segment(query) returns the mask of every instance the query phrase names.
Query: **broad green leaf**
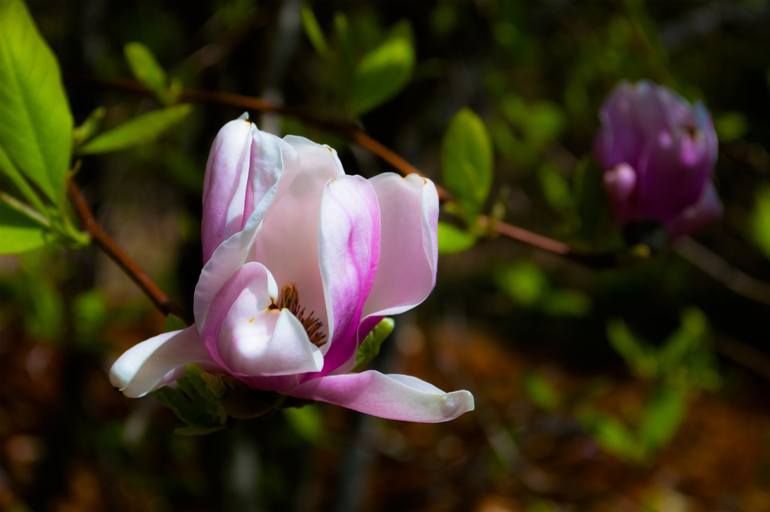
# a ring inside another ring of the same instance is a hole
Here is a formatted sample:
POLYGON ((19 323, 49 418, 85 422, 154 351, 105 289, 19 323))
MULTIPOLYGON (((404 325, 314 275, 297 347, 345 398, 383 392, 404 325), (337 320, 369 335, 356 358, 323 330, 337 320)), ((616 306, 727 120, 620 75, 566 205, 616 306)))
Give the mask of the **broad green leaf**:
POLYGON ((476 239, 473 235, 450 224, 438 222, 438 248, 440 254, 452 254, 462 252, 471 248, 475 243, 476 239))
POLYGON ((19 192, 37 211, 41 212, 45 210, 44 206, 41 199, 38 195, 32 188, 27 180, 19 171, 10 159, 10 158, 0 144, 0 172, 4 172, 19 192))
POLYGON ((462 109, 455 116, 451 122, 443 140, 442 151, 442 174, 445 184, 460 204, 468 221, 472 222, 480 212, 484 202, 489 194, 492 182, 493 164, 492 147, 484 123, 475 113, 468 109, 462 109))
POLYGON ((381 320, 372 330, 359 345, 356 354, 355 367, 360 367, 367 364, 377 356, 380 350, 381 345, 394 329, 395 323, 392 318, 386 317, 381 320))
POLYGON ((402 89, 410 79, 415 61, 415 53, 413 45, 413 38, 410 26, 405 22, 401 22, 391 30, 385 40, 372 50, 367 53, 358 64, 354 72, 352 96, 350 100, 353 113, 359 116, 386 101, 402 89))
POLYGON ((751 224, 753 239, 762 252, 766 257, 770 258, 770 186, 765 186, 758 191, 756 195, 754 208, 752 213, 751 224))
POLYGON ((118 126, 95 137, 80 149, 81 154, 96 154, 122 150, 132 146, 143 144, 150 142, 183 120, 191 111, 191 106, 184 104, 153 111, 133 118, 118 126))
POLYGON ((124 54, 134 77, 146 87, 155 93, 155 95, 165 103, 167 99, 167 77, 165 71, 159 64, 150 50, 144 44, 137 42, 132 42, 125 45, 124 50, 124 54))
POLYGON ((30 218, 0 201, 0 254, 6 254, 19 253, 40 247, 50 240, 50 234, 48 230, 30 218))
POLYGON ((50 200, 59 205, 65 201, 65 183, 71 152, 73 122, 62 83, 58 64, 52 52, 40 35, 30 16, 25 4, 20 0, 0 0, 0 98, 0 146, 18 171, 36 185, 50 200))
POLYGON ((303 5, 301 11, 302 22, 305 33, 318 54, 321 56, 326 57, 329 53, 329 48, 326 39, 314 13, 312 9, 309 5, 303 5))

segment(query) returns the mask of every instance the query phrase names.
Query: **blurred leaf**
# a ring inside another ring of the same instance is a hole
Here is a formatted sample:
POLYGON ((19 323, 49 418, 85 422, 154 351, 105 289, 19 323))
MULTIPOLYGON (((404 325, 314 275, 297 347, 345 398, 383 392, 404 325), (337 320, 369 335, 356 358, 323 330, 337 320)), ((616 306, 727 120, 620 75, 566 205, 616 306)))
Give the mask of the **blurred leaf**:
POLYGON ((393 318, 385 317, 377 323, 372 330, 359 345, 356 354, 355 367, 360 367, 365 365, 372 361, 379 353, 381 345, 392 332, 395 326, 393 318))
POLYGON ((483 122, 473 111, 464 108, 454 116, 444 137, 442 147, 442 174, 445 184, 460 204, 469 224, 478 216, 491 188, 493 169, 493 156, 490 140, 483 122))
POLYGON ((754 208, 752 213, 751 224, 752 233, 754 241, 766 257, 770 258, 770 186, 765 185, 764 187, 760 188, 756 194, 754 208))
POLYGON ((164 323, 164 332, 167 332, 184 329, 188 326, 184 320, 173 314, 169 314, 165 316, 164 323))
POLYGON ((633 432, 617 419, 611 416, 601 413, 592 411, 582 414, 579 418, 584 427, 589 431, 599 446, 608 452, 630 462, 639 462, 643 460, 645 455, 642 448, 633 432))
POLYGON ((301 438, 310 443, 317 444, 323 437, 324 432, 320 412, 317 406, 308 405, 301 407, 292 407, 283 409, 283 413, 288 423, 294 432, 301 438))
POLYGON ((687 402, 687 394, 685 389, 678 385, 666 385, 658 388, 651 399, 645 406, 638 433, 640 442, 646 451, 650 452, 655 451, 665 446, 675 434, 685 415, 687 402))
POLYGON ((407 22, 400 22, 390 31, 385 40, 376 47, 364 55, 354 70, 352 95, 350 99, 352 111, 356 115, 362 114, 381 104, 399 92, 409 81, 415 62, 415 54, 413 46, 413 38, 410 26, 407 22))
MULTIPOLYGON (((54 204, 61 205, 65 202, 65 182, 71 154, 73 122, 62 83, 58 64, 55 57, 38 32, 24 3, 19 0, 0 0, 0 60, 0 149, 17 170, 34 183, 54 204)), ((3 172, 12 173, 3 163, 6 158, 0 158, 3 172)))
POLYGON ((450 224, 438 222, 438 249, 440 254, 452 254, 462 252, 471 248, 475 244, 476 239, 473 235, 450 224))
POLYGON ((718 137, 720 142, 728 142, 740 139, 744 136, 748 128, 747 122, 745 116, 739 112, 728 112, 717 117, 714 122, 718 137))
POLYGON ((73 324, 75 331, 76 343, 82 346, 89 347, 96 338, 104 325, 108 315, 108 309, 104 297, 100 291, 94 289, 80 294, 76 296, 72 304, 73 324))
POLYGON ((540 168, 538 172, 539 181, 545 197, 549 205, 557 211, 567 211, 572 205, 572 192, 568 182, 558 167, 549 163, 544 163, 540 168))
POLYGON ((106 109, 103 107, 98 107, 92 111, 82 124, 74 128, 73 133, 73 140, 75 145, 79 146, 87 140, 94 136, 101 126, 101 124, 106 114, 106 109))
POLYGON ((562 290, 554 290, 549 293, 543 302, 542 307, 543 311, 551 315, 558 316, 570 316, 577 317, 586 315, 591 310, 591 299, 584 293, 577 290, 564 289, 562 290))
POLYGON ((185 119, 192 110, 192 106, 184 104, 153 111, 133 118, 118 126, 95 137, 80 149, 81 154, 95 154, 122 150, 132 146, 148 143, 155 139, 185 119))
POLYGON ((635 374, 643 378, 650 378, 656 375, 658 370, 658 364, 654 356, 644 343, 636 338, 624 321, 615 319, 608 322, 607 329, 607 335, 611 344, 618 354, 621 355, 627 364, 635 374))
POLYGON ((574 197, 578 218, 578 234, 583 241, 597 250, 612 247, 619 239, 618 231, 612 219, 609 201, 603 184, 603 172, 590 156, 579 161, 576 171, 574 181, 574 197))
POLYGON ((312 9, 309 5, 306 4, 302 6, 301 13, 302 22, 305 33, 316 51, 320 56, 325 57, 329 55, 329 47, 322 30, 312 9))
POLYGON ((0 200, 0 254, 8 254, 19 253, 34 249, 39 247, 51 240, 51 233, 43 226, 29 217, 11 207, 4 202, 0 200))
POLYGON ((533 306, 537 303, 545 296, 548 291, 549 286, 547 277, 540 268, 533 264, 528 262, 518 262, 506 266, 498 270, 495 275, 495 280, 498 286, 518 303, 523 306, 533 306))
POLYGON ((663 372, 674 370, 687 364, 688 357, 702 345, 708 331, 708 325, 706 317, 699 309, 691 308, 683 312, 680 326, 668 339, 664 346, 659 350, 658 363, 663 372))
POLYGON ((124 46, 124 54, 134 77, 148 89, 152 91, 164 103, 169 103, 167 84, 167 77, 164 70, 157 61, 149 48, 138 42, 130 42, 124 46))
POLYGON ((559 408, 562 402, 562 398, 559 392, 545 376, 539 373, 531 373, 525 377, 523 383, 525 392, 535 405, 547 411, 554 411, 559 408))

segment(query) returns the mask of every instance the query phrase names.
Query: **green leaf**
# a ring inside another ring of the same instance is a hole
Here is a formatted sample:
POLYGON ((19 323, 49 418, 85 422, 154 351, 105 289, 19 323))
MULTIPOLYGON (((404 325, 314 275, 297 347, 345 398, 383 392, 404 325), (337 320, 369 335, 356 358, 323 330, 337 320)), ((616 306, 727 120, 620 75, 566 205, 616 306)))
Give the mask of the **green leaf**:
POLYGON ((492 182, 493 164, 493 156, 491 143, 483 121, 471 110, 464 108, 454 116, 444 137, 442 148, 442 174, 445 184, 460 204, 468 222, 472 222, 480 212, 484 202, 489 194, 492 182))
POLYGON ((438 249, 440 254, 452 254, 462 252, 469 249, 475 244, 476 240, 475 236, 450 224, 438 222, 438 249))
POLYGON ((764 186, 756 194, 754 207, 751 218, 751 227, 752 237, 755 243, 766 257, 770 258, 770 186, 764 186))
POLYGON ((608 322, 607 329, 607 334, 610 342, 613 347, 624 360, 634 373, 643 378, 650 378, 656 375, 658 371, 658 363, 654 355, 644 342, 640 340, 634 335, 625 322, 616 319, 608 322))
POLYGON ((227 387, 221 376, 209 374, 196 365, 187 364, 184 375, 176 381, 176 387, 163 387, 153 393, 160 401, 173 410, 177 417, 194 430, 203 432, 223 426, 226 422, 227 416, 223 402, 227 387))
POLYGON ((9 254, 25 252, 42 246, 51 238, 48 230, 43 226, 22 213, 14 209, 0 200, 0 254, 9 254))
POLYGON ((728 142, 738 140, 744 136, 748 129, 748 124, 745 116, 739 112, 727 112, 717 117, 714 123, 718 138, 722 142, 728 142))
MULTIPOLYGON (((53 202, 59 206, 65 201, 65 184, 71 153, 73 122, 62 83, 59 67, 55 57, 37 30, 24 3, 19 0, 0 0, 0 97, 0 146, 13 166, 40 189, 53 202)), ((2 170, 9 172, 5 164, 2 170)))
POLYGON ((381 320, 372 330, 359 345, 356 355, 355 367, 360 367, 369 363, 378 355, 381 345, 394 329, 395 323, 392 318, 386 317, 381 320))
POLYGON ((530 399, 539 407, 547 411, 554 411, 558 409, 562 402, 562 398, 559 392, 545 376, 539 373, 531 373, 525 377, 523 383, 524 389, 530 399))
POLYGON ((544 272, 537 266, 528 262, 517 262, 504 266, 496 272, 494 277, 496 283, 501 290, 505 292, 518 303, 523 306, 534 306, 547 296, 549 289, 548 279, 544 272))
POLYGON ((326 57, 329 53, 329 46, 312 9, 309 5, 303 5, 301 9, 301 14, 302 22, 305 33, 318 54, 321 56, 326 57))
POLYGON ((577 317, 584 316, 591 310, 591 300, 586 294, 578 290, 565 289, 551 291, 545 298, 542 305, 543 311, 551 315, 560 316, 568 316, 577 317))
POLYGON ((94 136, 99 129, 106 114, 106 109, 103 107, 98 107, 93 110, 82 124, 74 128, 73 133, 73 140, 75 145, 79 146, 87 140, 94 136))
POLYGON ((318 407, 314 406, 306 406, 302 407, 294 407, 283 409, 283 413, 288 423, 295 433, 305 440, 311 443, 318 443, 322 438, 324 433, 321 418, 318 407))
POLYGON ((545 197, 550 206, 558 211, 567 211, 572 205, 572 195, 570 187, 567 180, 557 166, 549 163, 544 163, 540 168, 538 174, 539 181, 545 197))
POLYGON ((135 78, 154 93, 165 104, 170 103, 168 95, 167 85, 168 81, 164 70, 157 61, 149 48, 138 42, 132 42, 125 45, 124 50, 124 55, 135 78))
POLYGON ((350 99, 352 112, 356 115, 362 114, 381 104, 399 92, 409 82, 415 62, 415 53, 413 45, 413 38, 410 26, 405 22, 401 22, 391 30, 385 40, 372 50, 366 53, 354 70, 352 95, 350 99))
POLYGON ((646 406, 639 426, 638 435, 640 442, 646 451, 650 452, 655 451, 665 446, 676 433, 686 413, 687 397, 686 389, 678 385, 668 385, 657 390, 646 406))
POLYGON ((95 137, 80 149, 81 154, 96 154, 122 150, 132 146, 143 144, 150 142, 183 120, 188 116, 192 109, 190 105, 184 104, 153 111, 136 117, 118 126, 95 137))

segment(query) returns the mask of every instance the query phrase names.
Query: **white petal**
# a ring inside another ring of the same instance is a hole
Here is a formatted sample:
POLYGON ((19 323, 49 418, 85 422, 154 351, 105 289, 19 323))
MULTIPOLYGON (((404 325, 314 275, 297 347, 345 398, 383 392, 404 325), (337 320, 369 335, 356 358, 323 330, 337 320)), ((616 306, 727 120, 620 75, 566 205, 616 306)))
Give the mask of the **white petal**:
POLYGON ((173 372, 182 368, 185 364, 194 363, 210 369, 216 367, 200 339, 194 325, 185 329, 164 333, 137 344, 119 357, 110 370, 110 382, 129 397, 140 397, 173 380, 173 372))

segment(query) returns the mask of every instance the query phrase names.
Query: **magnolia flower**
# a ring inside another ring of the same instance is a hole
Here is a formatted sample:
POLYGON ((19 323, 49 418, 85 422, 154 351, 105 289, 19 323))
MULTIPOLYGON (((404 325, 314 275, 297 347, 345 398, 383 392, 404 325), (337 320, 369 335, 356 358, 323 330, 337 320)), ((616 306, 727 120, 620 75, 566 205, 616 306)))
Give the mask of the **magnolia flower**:
POLYGON ((595 141, 595 155, 605 171, 604 181, 616 218, 622 223, 653 221, 665 225, 670 235, 674 237, 690 233, 720 216, 722 207, 711 179, 717 157, 718 141, 708 112, 700 101, 692 106, 683 98, 666 88, 647 81, 642 81, 634 85, 624 81, 616 87, 604 103, 600 113, 601 126, 595 141))
POLYGON ((466 390, 446 392, 413 376, 367 371, 352 373, 357 345, 383 316, 399 314, 421 303, 436 285, 438 200, 434 184, 425 178, 384 173, 369 179, 345 174, 334 149, 293 135, 281 138, 260 131, 245 117, 227 123, 215 138, 207 164, 203 200, 202 239, 204 263, 194 294, 194 326, 158 335, 129 349, 113 364, 110 381, 128 397, 139 397, 173 381, 187 363, 196 363, 208 371, 229 374, 255 389, 275 391, 288 396, 331 403, 383 418, 422 422, 448 421, 474 408, 473 396, 466 390))

